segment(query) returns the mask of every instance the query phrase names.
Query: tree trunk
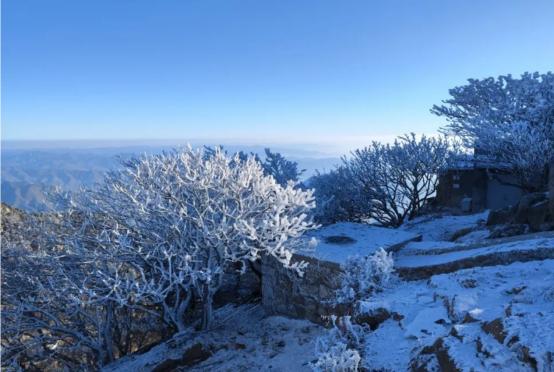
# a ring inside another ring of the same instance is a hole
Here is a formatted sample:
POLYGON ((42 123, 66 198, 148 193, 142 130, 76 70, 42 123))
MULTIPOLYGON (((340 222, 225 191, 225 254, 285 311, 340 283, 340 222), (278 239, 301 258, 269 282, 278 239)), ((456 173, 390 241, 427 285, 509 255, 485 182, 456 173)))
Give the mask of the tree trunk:
POLYGON ((201 328, 203 330, 208 330, 211 326, 213 315, 213 293, 210 287, 207 283, 203 290, 203 305, 202 303, 203 308, 201 328))

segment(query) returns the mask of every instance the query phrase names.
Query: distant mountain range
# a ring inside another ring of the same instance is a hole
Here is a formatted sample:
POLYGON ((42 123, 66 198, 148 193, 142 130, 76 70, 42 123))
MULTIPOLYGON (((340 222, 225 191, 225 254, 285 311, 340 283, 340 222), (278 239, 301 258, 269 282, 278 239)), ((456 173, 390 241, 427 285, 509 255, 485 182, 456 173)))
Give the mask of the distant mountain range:
MULTIPOLYGON (((102 180, 105 172, 118 166, 120 161, 143 153, 154 153, 171 148, 173 146, 126 146, 106 147, 74 146, 65 148, 52 146, 26 146, 3 143, 1 154, 1 201, 15 207, 30 211, 40 211, 48 208, 44 194, 49 189, 55 186, 60 186, 65 189, 74 190, 82 186, 91 186, 102 180)), ((301 169, 305 169, 304 178, 308 178, 318 170, 324 171, 332 168, 341 161, 338 157, 330 156, 321 153, 316 150, 272 147, 272 151, 281 151, 287 158, 298 162, 301 169)), ((264 146, 248 146, 224 145, 230 153, 240 150, 262 154, 264 146)))

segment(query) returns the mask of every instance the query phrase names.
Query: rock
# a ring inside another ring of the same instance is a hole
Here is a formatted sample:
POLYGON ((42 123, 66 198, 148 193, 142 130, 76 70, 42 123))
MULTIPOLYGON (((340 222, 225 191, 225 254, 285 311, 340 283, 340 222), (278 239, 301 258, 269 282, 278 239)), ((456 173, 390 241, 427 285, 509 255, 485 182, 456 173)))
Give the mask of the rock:
POLYGON ((527 220, 530 227, 532 231, 540 231, 543 224, 546 220, 549 212, 548 209, 548 200, 544 200, 539 202, 533 205, 528 209, 527 216, 527 220))
POLYGON ((356 323, 361 324, 366 324, 370 326, 371 330, 376 330, 384 321, 388 320, 391 316, 390 312, 384 308, 378 308, 369 312, 361 314, 356 317, 356 323))
POLYGON ((453 242, 462 237, 474 231, 476 229, 473 227, 465 227, 454 232, 448 240, 453 242))
POLYGON ((175 369, 177 367, 189 367, 199 363, 209 358, 212 354, 212 352, 204 347, 201 343, 197 343, 192 346, 186 350, 180 359, 168 359, 158 365, 151 370, 154 372, 159 372, 171 370, 175 369))
POLYGON ((513 207, 507 207, 500 209, 490 211, 486 224, 488 226, 503 224, 511 223, 513 221, 514 215, 517 209, 513 207))
POLYGON ((445 346, 442 338, 438 338, 433 345, 424 347, 416 360, 412 364, 412 370, 417 371, 421 371, 436 370, 431 367, 433 359, 425 358, 425 356, 433 355, 436 359, 434 359, 437 363, 440 371, 447 372, 459 372, 460 370, 456 365, 454 361, 449 354, 446 346, 445 346), (423 363, 418 362, 423 360, 423 363))
POLYGON ((326 243, 343 245, 344 244, 352 244, 356 242, 356 240, 348 236, 342 235, 335 235, 333 236, 329 236, 324 239, 326 243))
POLYGON ((528 347, 524 346, 520 349, 520 359, 525 363, 529 365, 534 371, 538 371, 537 364, 537 360, 532 356, 528 347))
MULTIPOLYGON (((487 251, 477 254, 459 259, 448 260, 434 264, 425 264, 421 258, 422 265, 396 266, 396 273, 402 278, 406 280, 416 280, 427 279, 434 275, 449 273, 468 268, 503 265, 507 265, 516 262, 524 262, 538 260, 554 259, 554 249, 550 246, 546 245, 537 247, 530 249, 517 249, 505 251, 487 251)), ((415 260, 417 256, 413 256, 410 260, 415 260)))
POLYGON ((132 354, 121 358, 110 364, 103 367, 101 371, 108 372, 122 372, 126 371, 143 372, 151 371, 149 372, 173 371, 182 368, 189 368, 211 357, 218 350, 207 342, 193 340, 190 334, 183 333, 175 336, 172 338, 155 346, 149 350, 141 354, 132 354))
POLYGON ((530 229, 527 224, 509 224, 507 225, 500 225, 494 228, 489 237, 491 239, 520 235, 528 233, 530 229))
POLYGON ((468 278, 460 281, 460 285, 465 288, 476 288, 478 283, 477 282, 475 279, 468 278))
POLYGON ((502 320, 503 319, 497 318, 492 321, 483 323, 481 329, 482 327, 483 331, 493 336, 499 343, 503 344, 506 337, 506 334, 504 330, 504 326, 502 320))
POLYGON ((223 282, 221 287, 214 297, 214 303, 216 307, 222 306, 228 303, 245 303, 255 298, 259 298, 261 293, 261 280, 259 272, 259 264, 249 262, 247 267, 244 273, 240 273, 241 265, 233 265, 227 268, 223 277, 223 282))
POLYGON ((286 268, 274 258, 265 256, 262 260, 262 304, 265 311, 269 314, 278 314, 296 318, 304 318, 320 324, 325 324, 325 320, 330 314, 341 315, 349 312, 349 308, 333 305, 330 300, 335 299, 335 292, 339 288, 342 272, 340 265, 329 261, 321 261, 311 257, 295 255, 293 261, 301 260, 308 262, 308 266, 305 270, 303 277, 299 277, 296 273, 286 268))
MULTIPOLYGON (((514 222, 522 224, 529 223, 529 218, 530 214, 534 214, 534 222, 537 218, 537 214, 543 214, 545 218, 548 211, 547 203, 548 205, 548 193, 542 192, 536 192, 524 195, 520 200, 518 204, 517 209, 515 216, 514 222)), ((544 222, 544 220, 540 223, 544 222)))

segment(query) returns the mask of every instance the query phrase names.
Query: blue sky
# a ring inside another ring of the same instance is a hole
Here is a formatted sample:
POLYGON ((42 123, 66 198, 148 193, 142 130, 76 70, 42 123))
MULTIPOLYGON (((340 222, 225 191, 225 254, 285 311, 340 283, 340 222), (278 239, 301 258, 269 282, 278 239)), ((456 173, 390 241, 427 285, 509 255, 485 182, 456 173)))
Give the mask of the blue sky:
POLYGON ((554 1, 465 0, 455 1, 357 1, 247 0, 235 1, 185 0, 181 1, 105 0, 2 0, 2 135, 4 140, 144 139, 211 138, 267 143, 363 142, 373 138, 384 138, 409 131, 434 133, 442 122, 429 113, 429 107, 447 97, 447 90, 472 77, 478 78, 503 74, 554 70, 554 1))

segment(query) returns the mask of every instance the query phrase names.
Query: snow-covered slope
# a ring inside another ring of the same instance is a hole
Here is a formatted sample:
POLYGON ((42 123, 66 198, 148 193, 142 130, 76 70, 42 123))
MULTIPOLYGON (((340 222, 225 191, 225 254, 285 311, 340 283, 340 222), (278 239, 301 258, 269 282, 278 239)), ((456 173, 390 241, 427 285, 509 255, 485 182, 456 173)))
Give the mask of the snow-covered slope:
POLYGON ((522 371, 530 370, 551 371, 554 365, 554 259, 501 266, 474 268, 453 273, 433 276, 429 281, 401 281, 367 301, 364 306, 370 313, 384 307, 389 314, 395 314, 381 324, 375 331, 368 334, 366 340, 366 363, 370 368, 399 371, 408 370, 412 367, 433 370, 433 366, 445 370, 450 366, 462 371, 484 371, 489 370, 522 371))
POLYGON ((333 262, 341 264, 345 263, 348 257, 353 256, 363 256, 371 254, 380 248, 387 250, 393 250, 411 241, 420 239, 417 233, 393 229, 371 226, 367 224, 345 222, 330 225, 307 233, 306 235, 307 239, 314 238, 317 240, 317 246, 313 249, 309 249, 297 252, 303 255, 314 257, 320 260, 333 262))

